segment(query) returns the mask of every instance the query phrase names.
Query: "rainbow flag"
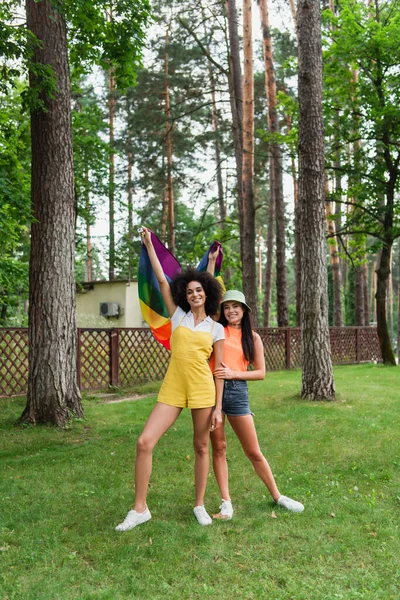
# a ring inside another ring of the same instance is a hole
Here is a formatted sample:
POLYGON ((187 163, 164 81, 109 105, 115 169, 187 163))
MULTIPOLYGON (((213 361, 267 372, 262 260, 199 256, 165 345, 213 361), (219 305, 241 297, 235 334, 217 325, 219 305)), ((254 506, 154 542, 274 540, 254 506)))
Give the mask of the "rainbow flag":
MULTIPOLYGON (((149 326, 156 340, 161 343, 164 347, 170 350, 170 340, 172 328, 169 316, 161 294, 160 288, 151 265, 147 250, 144 244, 142 244, 139 263, 138 285, 139 301, 143 318, 149 326)), ((172 280, 174 276, 182 270, 180 264, 170 251, 166 248, 154 233, 150 232, 154 248, 168 282, 172 280)), ((208 262, 209 253, 215 251, 218 246, 221 248, 217 258, 214 275, 220 282, 225 292, 225 289, 220 273, 222 265, 223 254, 220 242, 214 241, 208 250, 201 260, 197 267, 197 271, 206 271, 208 262)))
MULTIPOLYGON (((147 250, 144 244, 142 244, 139 263, 138 286, 139 300, 142 314, 144 319, 149 326, 156 340, 170 351, 170 340, 172 328, 169 316, 161 294, 160 288, 151 265, 147 250)), ((165 275, 169 282, 177 273, 181 272, 181 268, 180 264, 170 251, 165 247, 155 234, 151 232, 152 242, 156 253, 159 259, 165 275)))

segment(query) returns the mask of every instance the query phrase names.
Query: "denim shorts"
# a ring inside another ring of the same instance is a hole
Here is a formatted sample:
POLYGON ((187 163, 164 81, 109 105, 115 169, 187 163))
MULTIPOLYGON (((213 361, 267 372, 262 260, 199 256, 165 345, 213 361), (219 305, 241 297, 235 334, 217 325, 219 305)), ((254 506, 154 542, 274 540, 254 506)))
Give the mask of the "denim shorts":
POLYGON ((253 414, 250 409, 249 404, 247 382, 240 380, 225 380, 224 385, 224 390, 222 404, 222 413, 228 416, 243 416, 253 414))

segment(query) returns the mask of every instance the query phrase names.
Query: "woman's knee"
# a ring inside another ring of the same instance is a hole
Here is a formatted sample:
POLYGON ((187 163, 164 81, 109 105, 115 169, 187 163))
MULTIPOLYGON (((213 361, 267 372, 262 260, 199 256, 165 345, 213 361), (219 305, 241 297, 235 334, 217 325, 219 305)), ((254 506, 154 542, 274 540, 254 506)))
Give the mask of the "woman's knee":
POLYGON ((208 454, 209 450, 209 445, 208 440, 194 440, 194 451, 197 456, 204 456, 208 454))
POLYGON ((148 436, 142 433, 139 437, 137 441, 137 453, 151 453, 154 448, 154 443, 152 439, 148 436))
POLYGON ((226 456, 226 452, 227 446, 226 440, 219 440, 217 441, 213 441, 212 444, 212 453, 214 458, 219 458, 224 457, 226 456))
POLYGON ((245 451, 247 458, 253 463, 258 463, 264 461, 265 459, 260 449, 258 448, 259 449, 254 448, 254 449, 250 448, 245 451))

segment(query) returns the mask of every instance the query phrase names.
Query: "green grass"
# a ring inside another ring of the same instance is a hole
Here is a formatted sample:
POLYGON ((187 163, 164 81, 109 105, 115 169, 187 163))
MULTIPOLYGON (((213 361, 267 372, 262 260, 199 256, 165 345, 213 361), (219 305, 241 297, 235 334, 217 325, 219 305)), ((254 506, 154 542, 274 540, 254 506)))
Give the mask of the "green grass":
MULTIPOLYGON (((249 600, 265 598, 269 600, 396 599, 400 597, 399 557, 400 461, 399 447, 400 369, 368 365, 335 368, 338 402, 330 404, 299 401, 300 371, 271 373, 264 382, 251 383, 251 400, 261 445, 283 493, 305 502, 304 514, 291 514, 274 506, 228 427, 230 481, 235 510, 234 519, 228 522, 215 521, 211 527, 200 528, 192 515, 193 489, 193 457, 190 415, 186 410, 172 429, 163 437, 155 451, 153 476, 148 501, 154 518, 148 523, 124 535, 113 532, 131 504, 135 441, 156 398, 108 405, 85 399, 86 421, 75 421, 66 432, 49 427, 13 427, 23 407, 23 399, 1 400, 0 427, 1 466, 0 600, 187 599, 249 600)), ((206 506, 210 512, 217 512, 220 498, 214 479, 210 474, 206 506)))

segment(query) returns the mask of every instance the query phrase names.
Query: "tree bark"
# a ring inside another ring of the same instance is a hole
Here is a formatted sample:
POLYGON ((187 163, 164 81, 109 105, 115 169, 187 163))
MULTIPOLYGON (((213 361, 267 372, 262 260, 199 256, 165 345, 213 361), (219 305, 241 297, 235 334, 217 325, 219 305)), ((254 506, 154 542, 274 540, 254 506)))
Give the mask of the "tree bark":
POLYGON ((390 272, 390 260, 392 244, 390 239, 382 248, 380 259, 379 267, 376 272, 377 276, 376 302, 377 322, 377 329, 382 357, 383 363, 389 365, 395 366, 396 362, 392 347, 388 328, 386 307, 387 289, 387 285, 390 272))
POLYGON ((108 101, 109 111, 109 142, 110 148, 109 171, 109 280, 112 281, 115 277, 115 172, 114 131, 115 109, 116 104, 115 99, 115 80, 113 66, 109 70, 109 97, 108 101))
POLYGON ((335 235, 336 232, 335 227, 335 223, 332 218, 332 209, 331 202, 326 201, 326 215, 329 240, 329 250, 332 273, 333 291, 333 325, 339 327, 343 326, 342 304, 341 299, 341 276, 339 258, 337 241, 335 235))
POLYGON ((93 277, 92 276, 92 254, 91 231, 90 206, 90 200, 89 189, 90 191, 89 172, 86 168, 85 177, 85 205, 86 217, 85 215, 86 223, 86 281, 91 282, 93 277))
MULTIPOLYGON (((273 263, 274 241, 274 221, 275 221, 273 196, 270 192, 268 212, 268 221, 267 244, 267 255, 264 290, 265 289, 263 308, 263 327, 270 327, 271 304, 272 296, 272 271, 273 263)), ((273 175, 272 169, 270 172, 270 182, 273 175)))
POLYGON ((332 367, 328 321, 328 302, 326 258, 324 172, 324 137, 322 111, 322 62, 320 6, 318 0, 299 0, 297 15, 299 60, 299 195, 301 208, 302 256, 302 345, 302 384, 301 397, 310 400, 335 400, 335 388, 332 367))
MULTIPOLYGON (((240 229, 242 232, 243 226, 242 193, 243 146, 243 98, 242 77, 240 57, 240 49, 238 29, 238 20, 235 0, 227 0, 226 4, 226 8, 228 24, 229 48, 229 63, 230 65, 229 74, 230 99, 232 118, 232 130, 235 156, 237 180, 237 195, 240 229)), ((243 256, 242 243, 242 237, 240 241, 241 251, 241 257, 243 256)))
POLYGON ((363 296, 364 304, 364 325, 369 327, 370 321, 370 317, 369 294, 368 275, 369 271, 368 267, 367 254, 365 257, 365 261, 363 265, 363 284, 364 298, 363 296))
MULTIPOLYGON (((32 206, 34 218, 32 224, 31 239, 29 313, 29 370, 27 404, 21 419, 33 423, 51 423, 64 427, 72 415, 83 416, 80 393, 77 384, 75 298, 74 263, 75 238, 74 225, 74 184, 69 70, 65 19, 60 8, 56 9, 49 0, 38 1, 26 0, 27 26, 42 43, 34 46, 33 59, 38 65, 51 65, 58 87, 52 99, 42 91, 40 96, 46 109, 33 107, 31 113, 32 179, 32 206)), ((31 70, 29 76, 31 89, 37 88, 40 83, 31 70)))
POLYGON ((364 326, 364 305, 363 272, 363 265, 357 265, 355 269, 355 290, 354 294, 355 310, 355 326, 364 326))
POLYGON ((165 96, 165 102, 166 132, 166 143, 167 165, 167 182, 166 186, 168 202, 168 247, 173 255, 175 252, 175 231, 174 204, 173 181, 172 173, 173 163, 172 141, 171 136, 172 126, 169 91, 169 80, 168 57, 169 35, 168 30, 166 33, 166 47, 164 60, 165 74, 164 92, 165 96))
MULTIPOLYGON (((132 133, 129 125, 127 141, 127 181, 128 203, 128 278, 130 281, 133 276, 133 241, 134 237, 133 232, 133 179, 132 175, 133 171, 133 164, 134 162, 132 148, 132 133)), ((128 122, 129 120, 129 115, 130 111, 128 102, 127 111, 128 109, 128 122)))
POLYGON ((221 223, 221 229, 225 229, 225 221, 227 216, 224 195, 224 190, 222 176, 221 162, 220 131, 219 120, 216 102, 215 81, 213 70, 211 63, 208 64, 210 84, 211 104, 211 113, 212 125, 215 136, 214 142, 214 146, 216 169, 216 173, 218 197, 219 219, 221 223))
MULTIPOLYGON (((273 177, 270 176, 270 193, 273 197, 276 220, 276 275, 277 297, 277 318, 279 327, 287 327, 289 323, 287 300, 287 289, 285 243, 285 212, 282 173, 282 153, 280 145, 274 139, 269 143, 270 163, 270 172, 273 172, 273 177)), ((268 111, 268 124, 269 132, 273 139, 280 131, 277 109, 276 84, 273 57, 272 42, 270 32, 267 0, 259 0, 261 23, 263 38, 263 51, 265 70, 265 82, 268 111)))
POLYGON ((243 103, 243 160, 242 183, 242 196, 243 228, 241 229, 242 247, 243 290, 247 301, 251 305, 254 324, 258 324, 258 303, 256 281, 256 272, 255 249, 256 244, 255 225, 255 215, 253 181, 254 173, 254 86, 252 40, 252 0, 243 0, 243 34, 244 56, 243 103))

